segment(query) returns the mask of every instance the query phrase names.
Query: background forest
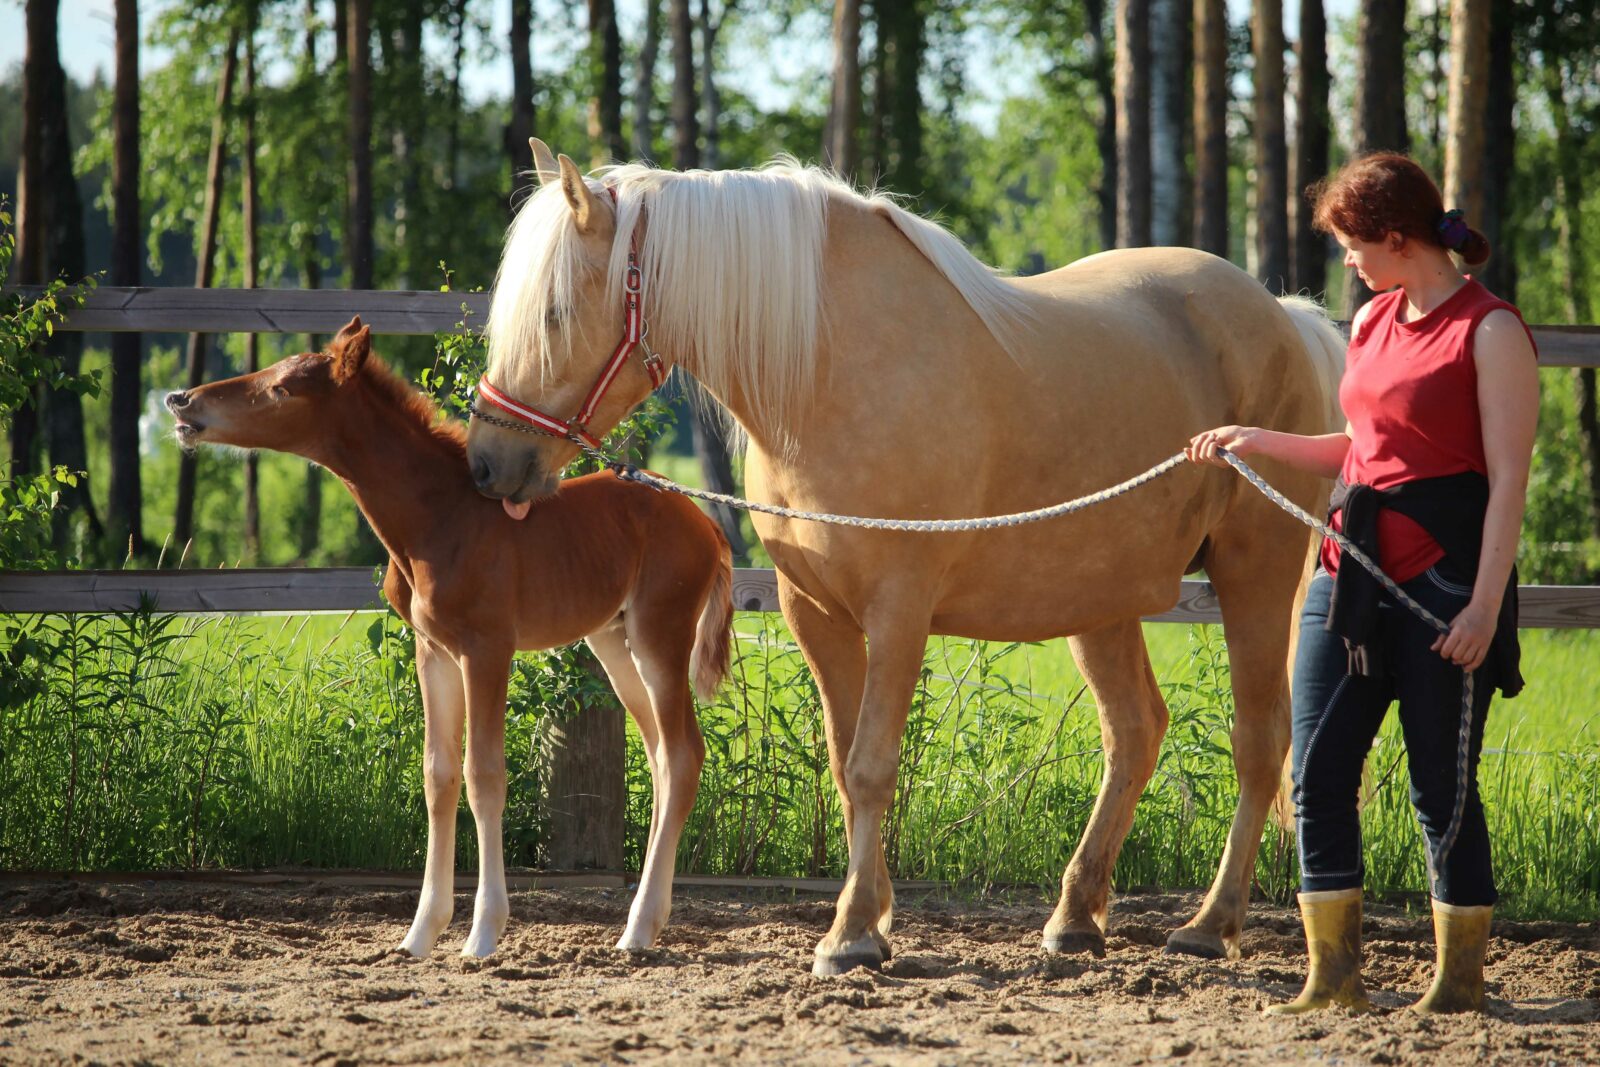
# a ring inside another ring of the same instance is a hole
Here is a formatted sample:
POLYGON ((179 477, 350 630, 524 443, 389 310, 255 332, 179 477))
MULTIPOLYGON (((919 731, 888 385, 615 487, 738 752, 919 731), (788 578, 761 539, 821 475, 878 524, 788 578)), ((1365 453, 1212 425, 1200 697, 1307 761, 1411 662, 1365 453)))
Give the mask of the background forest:
MULTIPOLYGON (((1413 152, 1497 246, 1484 280, 1537 323, 1593 323, 1597 282, 1584 237, 1600 210, 1600 188, 1584 179, 1600 166, 1600 24, 1592 0, 1352 0, 1223 4, 1222 0, 839 0, 831 7, 799 0, 339 0, 212 0, 178 5, 116 0, 113 26, 64 23, 58 0, 31 0, 0 13, 27 60, 0 73, 0 191, 18 215, 10 284, 96 276, 102 284, 475 289, 490 285, 505 223, 525 189, 529 133, 588 163, 635 156, 678 167, 751 167, 785 152, 893 190, 955 230, 983 260, 1025 274, 1112 246, 1182 242, 1225 254, 1275 288, 1322 293, 1337 316, 1366 296, 1309 228, 1301 190, 1356 151, 1392 146, 1413 152), (61 62, 93 34, 115 34, 116 63, 87 84, 67 78, 61 62)), ((165 542, 190 565, 378 562, 382 555, 345 496, 307 465, 283 456, 180 458, 157 399, 192 376, 217 377, 322 342, 314 337, 57 336, 48 342, 63 388, 35 386, 5 413, 14 478, 59 467, 88 475, 47 486, 61 495, 49 552, 4 560, 11 567, 73 559, 88 565, 154 560, 165 542), (99 380, 86 397, 63 384, 78 372, 99 380)), ((1600 502, 1593 371, 1545 370, 1545 406, 1523 562, 1525 580, 1586 581, 1600 569, 1600 502)), ((724 486, 738 481, 718 439, 679 402, 656 459, 684 455, 681 473, 724 486)), ((439 358, 428 338, 385 339, 380 350, 414 376, 439 358)))

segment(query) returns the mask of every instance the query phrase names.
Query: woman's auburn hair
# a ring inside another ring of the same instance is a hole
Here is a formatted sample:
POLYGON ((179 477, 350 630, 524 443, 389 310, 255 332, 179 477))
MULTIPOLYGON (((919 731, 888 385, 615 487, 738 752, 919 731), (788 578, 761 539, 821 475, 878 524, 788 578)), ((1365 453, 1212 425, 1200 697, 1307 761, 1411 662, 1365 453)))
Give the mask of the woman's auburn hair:
MULTIPOLYGON (((1442 196, 1435 182, 1414 160, 1397 152, 1374 152, 1349 161, 1333 176, 1307 188, 1306 197, 1314 205, 1313 226, 1324 233, 1340 233, 1368 242, 1379 242, 1391 233, 1446 249, 1438 230, 1445 212, 1442 196)), ((1480 231, 1469 228, 1465 242, 1455 251, 1467 266, 1478 266, 1488 260, 1492 246, 1480 231)))

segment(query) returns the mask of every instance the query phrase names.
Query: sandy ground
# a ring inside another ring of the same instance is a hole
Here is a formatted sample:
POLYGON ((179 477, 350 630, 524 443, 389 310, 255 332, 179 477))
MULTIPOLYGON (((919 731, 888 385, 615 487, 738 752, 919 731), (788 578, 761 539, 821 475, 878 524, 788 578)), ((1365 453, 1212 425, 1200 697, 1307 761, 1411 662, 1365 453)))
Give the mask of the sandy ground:
POLYGON ((1161 955, 1165 934, 1198 904, 1195 894, 1134 894, 1116 900, 1107 959, 1047 957, 1036 945, 1048 902, 1010 903, 903 894, 894 939, 897 956, 880 972, 817 980, 809 972, 811 948, 832 915, 830 898, 768 891, 682 890, 661 948, 630 956, 609 949, 625 918, 628 894, 611 888, 514 891, 512 920, 497 957, 481 962, 460 959, 472 897, 458 894, 455 921, 433 959, 414 961, 393 953, 415 905, 415 892, 305 883, 268 887, 157 882, 96 884, 13 880, 0 884, 0 1064, 310 1063, 338 1067, 368 1063, 787 1062, 829 1064, 1101 1063, 1550 1064, 1600 1063, 1600 931, 1595 924, 1498 923, 1489 958, 1487 1015, 1421 1019, 1402 1008, 1421 993, 1431 975, 1432 939, 1426 919, 1378 907, 1367 921, 1368 981, 1379 1015, 1268 1019, 1260 1008, 1297 992, 1305 964, 1298 919, 1286 909, 1255 906, 1240 962, 1211 962, 1161 955))

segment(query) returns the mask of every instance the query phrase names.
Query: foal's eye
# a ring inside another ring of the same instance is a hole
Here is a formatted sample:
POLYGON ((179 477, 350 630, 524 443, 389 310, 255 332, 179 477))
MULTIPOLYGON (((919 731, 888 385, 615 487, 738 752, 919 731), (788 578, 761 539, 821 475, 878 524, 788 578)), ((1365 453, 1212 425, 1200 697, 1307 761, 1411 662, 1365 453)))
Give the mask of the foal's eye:
POLYGON ((290 396, 290 391, 285 387, 281 385, 273 385, 270 389, 270 393, 274 399, 284 400, 290 396))

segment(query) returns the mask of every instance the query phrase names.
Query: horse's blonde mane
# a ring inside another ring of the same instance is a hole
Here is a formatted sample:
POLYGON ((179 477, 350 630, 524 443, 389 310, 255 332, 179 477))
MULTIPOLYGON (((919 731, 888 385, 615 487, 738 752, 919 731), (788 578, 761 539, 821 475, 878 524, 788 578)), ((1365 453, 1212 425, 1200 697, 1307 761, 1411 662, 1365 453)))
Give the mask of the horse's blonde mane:
MULTIPOLYGON (((648 221, 640 261, 643 277, 643 305, 651 346, 667 354, 695 352, 694 373, 711 392, 725 397, 736 384, 758 422, 781 431, 815 387, 815 357, 824 322, 821 297, 824 237, 830 200, 847 200, 883 214, 944 276, 1013 357, 1031 316, 1020 291, 973 257, 948 230, 906 211, 882 192, 861 193, 826 170, 783 159, 756 170, 671 172, 633 163, 601 168, 588 181, 598 196, 610 185, 618 197, 617 233, 607 267, 607 302, 616 308, 619 331, 630 236, 644 214, 648 221)), ((510 227, 487 323, 490 364, 518 377, 532 369, 542 382, 564 377, 559 362, 568 354, 553 346, 546 319, 570 309, 586 268, 581 240, 558 182, 551 182, 529 197, 510 227)))

